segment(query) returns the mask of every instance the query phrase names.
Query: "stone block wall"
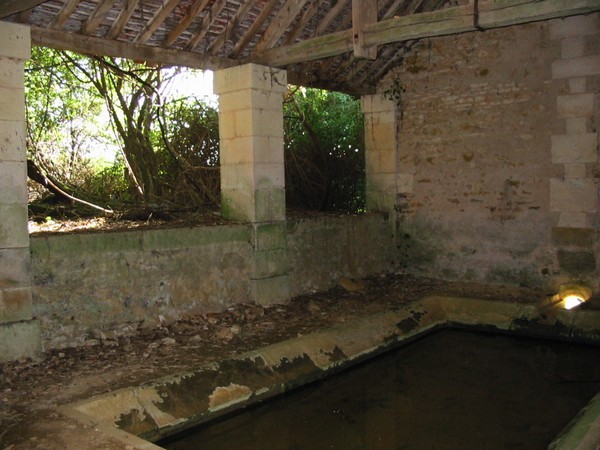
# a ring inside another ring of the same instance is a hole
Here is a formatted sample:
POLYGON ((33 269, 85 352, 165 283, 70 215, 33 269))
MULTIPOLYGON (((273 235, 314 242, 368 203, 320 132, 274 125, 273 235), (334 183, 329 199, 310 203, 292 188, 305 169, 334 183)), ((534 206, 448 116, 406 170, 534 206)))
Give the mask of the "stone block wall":
POLYGON ((153 326, 192 314, 222 311, 234 304, 256 301, 256 289, 265 288, 275 304, 287 302, 291 291, 295 295, 329 288, 337 284, 340 277, 363 277, 391 270, 391 238, 385 231, 389 225, 383 214, 356 216, 330 216, 319 218, 290 220, 282 227, 280 223, 255 225, 251 223, 181 229, 38 236, 31 236, 31 263, 33 279, 33 312, 41 324, 42 341, 45 349, 85 345, 87 341, 127 334, 141 326, 153 326), (289 272, 289 280, 282 286, 270 284, 256 287, 254 275, 289 272))
POLYGON ((29 266, 29 238, 27 230, 27 202, 25 130, 24 63, 30 56, 29 28, 3 22, 0 26, 0 362, 34 354, 39 351, 39 324, 33 319, 31 285, 29 266))
POLYGON ((402 269, 428 275, 555 288, 560 283, 577 279, 598 288, 598 168, 597 161, 599 120, 598 109, 600 40, 598 14, 594 14, 420 41, 402 63, 380 86, 381 93, 399 85, 404 91, 396 106, 400 111, 397 154, 398 199, 398 243, 402 269))

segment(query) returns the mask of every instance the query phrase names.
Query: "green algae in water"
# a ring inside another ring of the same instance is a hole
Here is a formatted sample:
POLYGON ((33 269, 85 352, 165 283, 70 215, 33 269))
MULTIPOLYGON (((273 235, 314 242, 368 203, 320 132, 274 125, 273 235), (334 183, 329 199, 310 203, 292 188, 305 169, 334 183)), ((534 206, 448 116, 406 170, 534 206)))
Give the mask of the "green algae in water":
POLYGON ((544 449, 600 388, 600 348, 555 342, 453 330, 444 330, 408 345, 337 376, 309 386, 220 421, 200 427, 174 441, 160 443, 171 450, 228 449, 341 449, 345 450, 358 449, 544 449))

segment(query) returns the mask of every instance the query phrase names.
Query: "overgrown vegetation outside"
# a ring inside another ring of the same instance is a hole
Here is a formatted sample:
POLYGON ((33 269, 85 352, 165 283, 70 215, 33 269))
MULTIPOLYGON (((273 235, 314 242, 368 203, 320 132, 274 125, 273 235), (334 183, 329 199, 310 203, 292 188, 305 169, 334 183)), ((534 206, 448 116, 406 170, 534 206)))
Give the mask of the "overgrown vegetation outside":
MULTIPOLYGON (((218 113, 215 105, 203 98, 178 96, 172 93, 173 81, 181 69, 154 67, 126 60, 94 57, 36 47, 26 68, 28 174, 30 179, 30 210, 33 218, 87 216, 97 214, 133 218, 161 217, 176 212, 217 210, 220 204, 218 113)), ((289 208, 356 213, 364 208, 364 153, 362 141, 362 115, 357 101, 346 94, 290 87, 284 99, 286 193, 289 208)))

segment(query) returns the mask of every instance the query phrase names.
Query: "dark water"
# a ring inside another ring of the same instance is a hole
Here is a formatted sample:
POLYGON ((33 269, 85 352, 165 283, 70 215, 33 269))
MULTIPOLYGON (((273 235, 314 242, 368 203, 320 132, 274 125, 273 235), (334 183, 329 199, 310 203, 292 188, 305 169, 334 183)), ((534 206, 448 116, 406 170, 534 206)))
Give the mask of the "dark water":
POLYGON ((313 385, 224 420, 205 426, 174 442, 160 444, 172 450, 225 449, 344 449, 478 449, 544 449, 600 388, 600 348, 453 330, 444 330, 331 379, 313 385))

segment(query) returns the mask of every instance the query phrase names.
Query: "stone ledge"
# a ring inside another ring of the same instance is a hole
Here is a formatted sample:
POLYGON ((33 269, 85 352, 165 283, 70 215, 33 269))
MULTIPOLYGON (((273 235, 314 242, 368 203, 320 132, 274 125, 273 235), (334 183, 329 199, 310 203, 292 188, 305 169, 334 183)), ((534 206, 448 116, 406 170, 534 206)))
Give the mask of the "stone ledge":
MULTIPOLYGON (((563 339, 594 343, 600 343, 600 331, 596 326, 600 315, 599 311, 555 311, 551 314, 544 314, 539 305, 523 304, 455 297, 427 297, 419 301, 406 304, 396 310, 378 314, 236 356, 228 360, 203 366, 197 370, 159 379, 152 383, 122 389, 63 407, 62 412, 85 423, 93 423, 95 427, 121 440, 125 444, 135 444, 137 448, 158 449, 156 445, 140 440, 142 438, 155 440, 215 418, 232 411, 282 393, 299 385, 322 378, 433 330, 449 326, 473 327, 484 330, 494 330, 538 337, 563 339), (218 372, 221 385, 215 388, 214 381, 218 372)), ((600 418, 596 415, 586 420, 597 423, 600 418)), ((582 435, 574 436, 568 435, 580 443, 582 435)), ((582 438, 589 439, 589 433, 582 438)))

